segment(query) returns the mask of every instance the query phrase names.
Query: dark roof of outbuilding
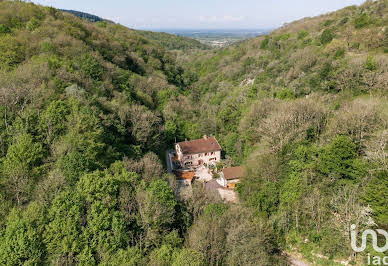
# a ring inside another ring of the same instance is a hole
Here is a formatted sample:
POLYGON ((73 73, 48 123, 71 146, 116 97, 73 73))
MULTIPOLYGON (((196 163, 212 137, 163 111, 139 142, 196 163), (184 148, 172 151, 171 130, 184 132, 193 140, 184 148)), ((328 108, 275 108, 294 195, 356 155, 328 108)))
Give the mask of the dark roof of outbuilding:
POLYGON ((179 142, 178 144, 184 154, 192 154, 208 152, 220 151, 221 147, 215 137, 206 137, 196 140, 179 142))

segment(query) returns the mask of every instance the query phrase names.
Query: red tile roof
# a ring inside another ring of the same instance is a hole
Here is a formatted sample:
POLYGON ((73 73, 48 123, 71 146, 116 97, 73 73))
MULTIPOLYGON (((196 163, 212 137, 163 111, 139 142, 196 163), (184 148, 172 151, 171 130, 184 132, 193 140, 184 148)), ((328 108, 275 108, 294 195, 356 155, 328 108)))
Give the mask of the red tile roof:
POLYGON ((215 137, 203 137, 205 138, 190 141, 186 141, 180 142, 177 144, 179 145, 181 149, 183 154, 194 154, 208 152, 221 151, 221 147, 215 137))
POLYGON ((224 168, 222 171, 224 176, 226 180, 230 180, 242 178, 244 174, 244 170, 243 167, 232 167, 228 168, 224 168))

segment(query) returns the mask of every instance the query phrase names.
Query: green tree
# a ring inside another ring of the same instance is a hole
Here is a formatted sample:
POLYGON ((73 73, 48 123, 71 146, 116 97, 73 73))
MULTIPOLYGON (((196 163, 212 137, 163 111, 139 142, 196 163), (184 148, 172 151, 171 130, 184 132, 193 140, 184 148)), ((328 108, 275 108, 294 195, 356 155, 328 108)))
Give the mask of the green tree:
POLYGON ((190 266, 200 266, 205 265, 204 262, 203 256, 201 253, 191 249, 183 248, 184 249, 176 250, 173 255, 174 258, 172 262, 172 266, 179 266, 183 265, 190 266))
POLYGON ((364 195, 362 197, 363 202, 367 203, 372 207, 373 211, 373 215, 377 223, 381 225, 388 226, 388 178, 387 180, 388 175, 388 171, 381 171, 376 173, 374 177, 370 180, 365 189, 364 195))
POLYGON ((329 29, 325 29, 321 35, 320 40, 323 45, 327 44, 331 42, 333 40, 334 36, 333 32, 329 29))
POLYGON ((143 257, 143 256, 140 250, 136 247, 129 247, 126 249, 120 249, 115 253, 110 256, 105 258, 101 263, 101 265, 106 266, 119 266, 124 265, 133 266, 142 265, 143 257))
POLYGON ((33 182, 35 177, 40 173, 39 165, 42 158, 42 148, 41 144, 33 142, 33 138, 28 134, 23 134, 15 137, 12 145, 8 149, 7 154, 3 162, 2 169, 2 173, 5 177, 4 184, 8 189, 10 193, 16 200, 19 205, 27 198, 30 187, 33 182))
POLYGON ((364 27, 370 24, 371 22, 371 20, 369 16, 365 13, 362 14, 356 18, 355 19, 354 24, 357 29, 363 28, 364 27))
POLYGON ((351 180, 356 181, 366 173, 366 167, 361 161, 357 159, 357 147, 349 137, 343 136, 336 136, 332 142, 319 153, 318 160, 318 170, 324 175, 335 180, 351 180))
POLYGON ((48 222, 44 234, 44 242, 47 247, 49 256, 48 257, 49 261, 56 262, 69 265, 77 262, 77 257, 85 248, 85 241, 82 232, 82 221, 85 221, 86 217, 86 211, 84 206, 84 202, 76 192, 64 191, 56 198, 54 200, 48 212, 48 222))
POLYGON ((46 143, 51 144, 53 140, 58 138, 65 133, 66 129, 66 116, 70 114, 70 109, 64 101, 59 100, 57 101, 53 101, 41 115, 39 118, 39 128, 42 133, 46 136, 46 143))
POLYGON ((3 265, 39 265, 44 263, 45 253, 45 248, 42 239, 42 222, 41 220, 44 216, 43 209, 38 204, 32 203, 28 207, 24 212, 22 212, 16 209, 12 210, 7 219, 5 229, 0 234, 0 263, 3 265))

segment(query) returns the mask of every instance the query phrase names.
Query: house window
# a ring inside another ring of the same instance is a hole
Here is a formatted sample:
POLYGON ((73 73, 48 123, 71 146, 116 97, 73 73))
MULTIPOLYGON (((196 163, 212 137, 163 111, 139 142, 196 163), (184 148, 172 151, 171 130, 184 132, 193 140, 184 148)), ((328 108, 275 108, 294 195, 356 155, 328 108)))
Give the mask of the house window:
POLYGON ((209 155, 207 154, 209 153, 205 153, 205 156, 209 155))
POLYGON ((213 155, 215 153, 213 152, 212 151, 210 155, 213 155))

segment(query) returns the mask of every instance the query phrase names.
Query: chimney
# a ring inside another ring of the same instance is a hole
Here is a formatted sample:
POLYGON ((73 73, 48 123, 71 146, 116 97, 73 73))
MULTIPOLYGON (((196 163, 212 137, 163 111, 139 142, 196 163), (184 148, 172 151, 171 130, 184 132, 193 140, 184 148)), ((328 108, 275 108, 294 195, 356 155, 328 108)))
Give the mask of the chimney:
POLYGON ((188 142, 187 138, 185 138, 185 142, 188 142))
POLYGON ((208 139, 207 135, 204 135, 203 137, 206 141, 208 139))

